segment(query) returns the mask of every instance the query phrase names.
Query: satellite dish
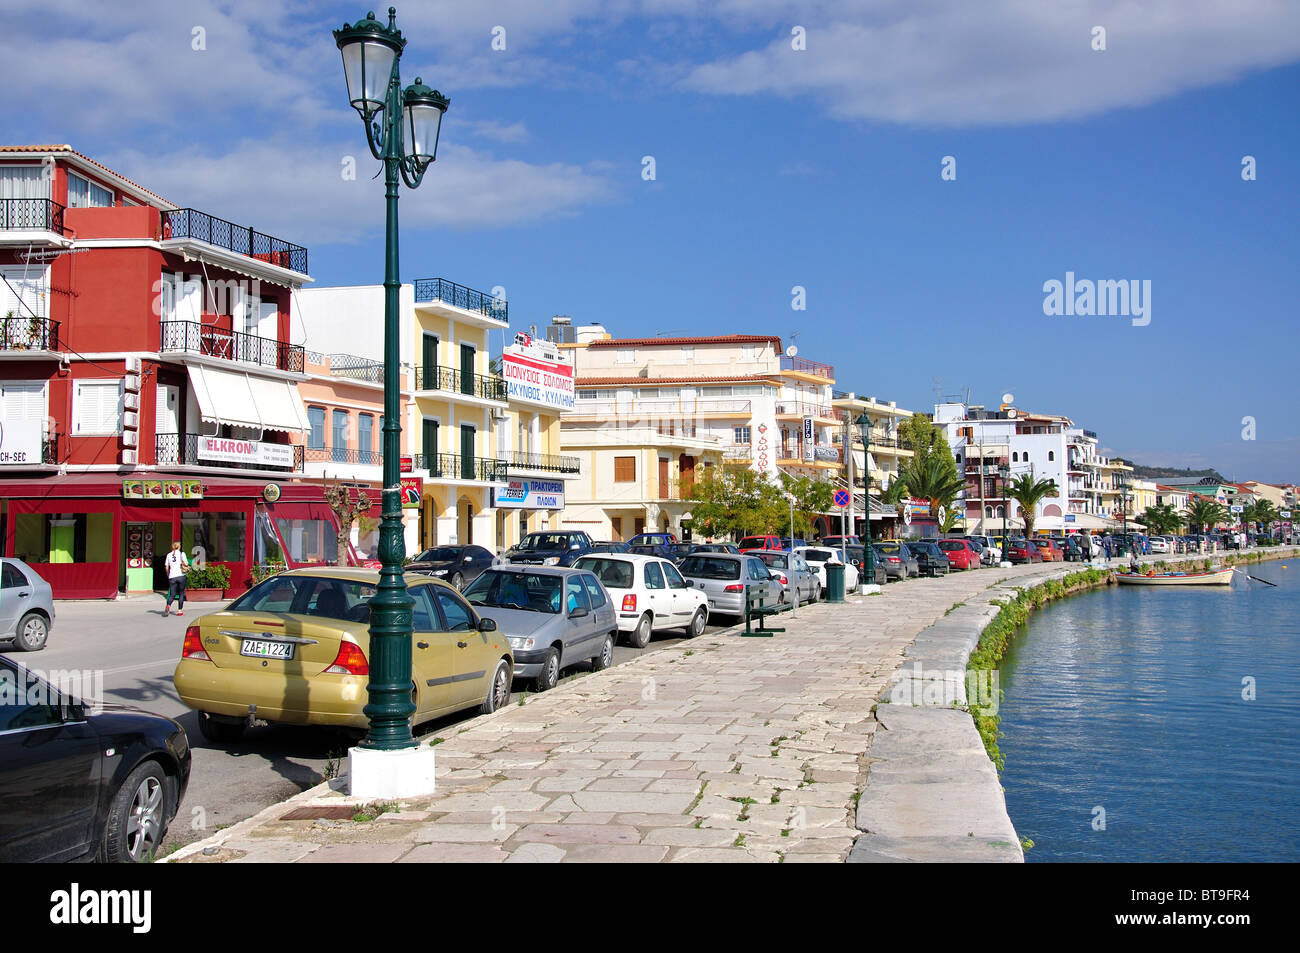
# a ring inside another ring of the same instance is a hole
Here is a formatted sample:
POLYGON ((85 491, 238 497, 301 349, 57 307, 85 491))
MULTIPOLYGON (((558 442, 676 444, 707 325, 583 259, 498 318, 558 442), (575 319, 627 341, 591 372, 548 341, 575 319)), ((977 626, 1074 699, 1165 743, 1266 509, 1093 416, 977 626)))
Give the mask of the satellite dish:
POLYGON ((789 357, 794 357, 798 354, 798 349, 796 345, 792 344, 787 347, 785 354, 789 357))
POLYGON ((1005 404, 1010 404, 1014 402, 1014 395, 1010 393, 1005 393, 1002 397, 1002 402, 1005 404))

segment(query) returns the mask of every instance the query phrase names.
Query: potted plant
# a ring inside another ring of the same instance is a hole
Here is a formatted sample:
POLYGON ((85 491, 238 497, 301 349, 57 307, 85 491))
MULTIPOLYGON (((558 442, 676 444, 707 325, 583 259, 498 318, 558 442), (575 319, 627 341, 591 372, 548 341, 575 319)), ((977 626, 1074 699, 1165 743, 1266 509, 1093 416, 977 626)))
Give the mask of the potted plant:
POLYGON ((231 572, 228 567, 216 564, 208 564, 200 568, 192 567, 187 570, 187 586, 186 597, 190 600, 204 602, 214 602, 221 601, 230 583, 231 572))

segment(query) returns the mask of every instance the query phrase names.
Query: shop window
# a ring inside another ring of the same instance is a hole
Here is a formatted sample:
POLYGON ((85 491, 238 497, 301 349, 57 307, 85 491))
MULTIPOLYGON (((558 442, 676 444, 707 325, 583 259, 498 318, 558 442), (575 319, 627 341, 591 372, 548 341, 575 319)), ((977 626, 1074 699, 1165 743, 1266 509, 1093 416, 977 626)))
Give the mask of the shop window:
POLYGON ((255 517, 256 533, 254 540, 255 547, 254 560, 257 565, 278 564, 284 564, 284 554, 278 538, 268 516, 263 512, 259 511, 255 517))
POLYGON ((207 561, 222 562, 243 562, 247 548, 247 522, 245 513, 233 512, 182 512, 182 546, 187 554, 193 554, 195 546, 201 546, 207 561))
POLYGON ((69 513, 65 514, 19 514, 14 517, 15 536, 14 551, 16 557, 30 564, 67 563, 111 563, 114 558, 113 517, 112 513, 69 513))
POLYGON ((276 519, 276 526, 287 550, 290 562, 296 564, 320 564, 335 565, 337 552, 336 531, 332 522, 326 520, 308 519, 276 519))

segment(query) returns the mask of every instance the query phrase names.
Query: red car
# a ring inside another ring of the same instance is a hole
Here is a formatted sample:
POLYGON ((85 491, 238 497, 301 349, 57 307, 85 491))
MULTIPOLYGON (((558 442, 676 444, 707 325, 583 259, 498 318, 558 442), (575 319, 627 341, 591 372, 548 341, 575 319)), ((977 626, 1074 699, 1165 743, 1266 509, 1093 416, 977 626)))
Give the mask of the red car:
POLYGON ((981 568, 981 555, 968 541, 957 539, 938 540, 938 545, 947 557, 951 568, 963 570, 981 568))
POLYGON ((1038 546, 1021 538, 1009 540, 1005 557, 1010 563, 1017 564, 1044 561, 1044 555, 1038 546))
POLYGON ((1033 544, 1037 546, 1042 556, 1043 562, 1052 561, 1064 561, 1064 555, 1062 550, 1054 541, 1049 538, 1039 538, 1032 541, 1033 544))
POLYGON ((742 554, 752 550, 769 550, 780 551, 785 549, 779 536, 771 535, 749 536, 742 539, 738 545, 738 550, 742 554))

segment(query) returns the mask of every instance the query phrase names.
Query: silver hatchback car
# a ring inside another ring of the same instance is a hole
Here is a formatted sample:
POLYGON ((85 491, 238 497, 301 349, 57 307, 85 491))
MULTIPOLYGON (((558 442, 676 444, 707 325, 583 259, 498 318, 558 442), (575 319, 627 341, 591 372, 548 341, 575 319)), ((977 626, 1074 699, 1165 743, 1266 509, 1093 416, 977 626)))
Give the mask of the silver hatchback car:
POLYGON ((53 624, 55 613, 51 586, 23 561, 15 558, 0 557, 0 644, 9 643, 22 651, 36 651, 44 647, 53 624))
POLYGON ((817 600, 820 586, 818 573, 811 567, 800 554, 783 551, 763 550, 754 550, 746 554, 759 558, 782 585, 781 602, 793 602, 796 606, 817 600))
POLYGON ((707 596, 709 612, 739 617, 745 614, 746 593, 755 604, 761 600, 765 607, 776 607, 781 601, 783 587, 762 560, 751 554, 706 553, 688 556, 678 567, 681 574, 688 583, 703 590, 707 596))
POLYGON ((562 669, 589 660, 596 671, 612 665, 617 626, 614 606, 605 589, 592 572, 564 567, 548 567, 510 564, 486 570, 464 589, 463 595, 481 617, 493 619, 511 647, 515 663, 514 676, 534 679, 537 692, 555 687, 562 669))

